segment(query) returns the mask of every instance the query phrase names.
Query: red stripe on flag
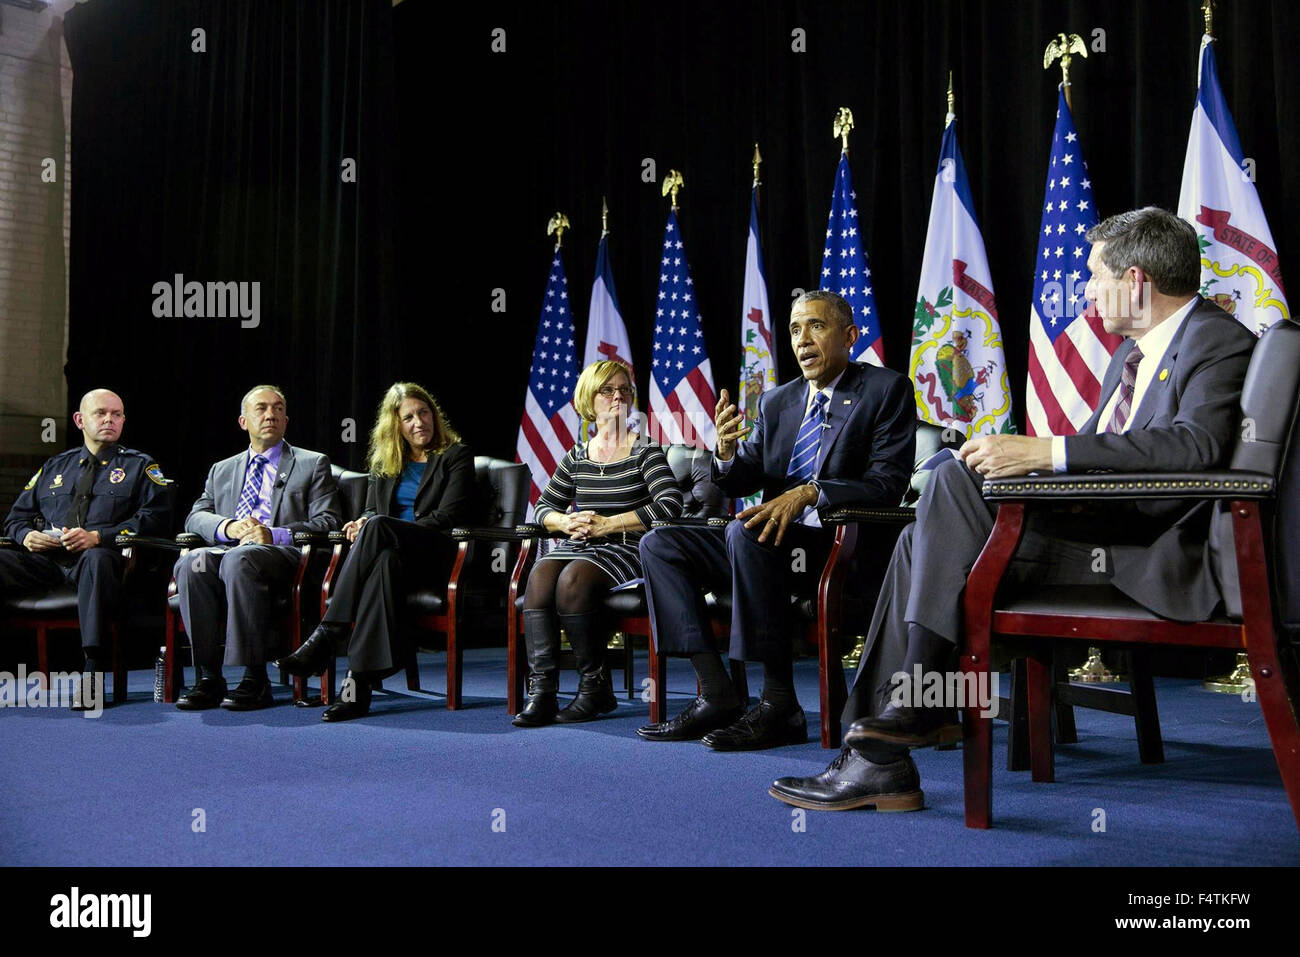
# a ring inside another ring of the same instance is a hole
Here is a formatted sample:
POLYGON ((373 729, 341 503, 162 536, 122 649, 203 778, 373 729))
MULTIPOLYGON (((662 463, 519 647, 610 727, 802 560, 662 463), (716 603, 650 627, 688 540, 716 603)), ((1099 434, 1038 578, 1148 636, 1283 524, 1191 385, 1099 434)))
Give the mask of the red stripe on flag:
POLYGON ((1079 393, 1090 409, 1094 409, 1100 396, 1100 383, 1068 334, 1060 334, 1052 344, 1055 354, 1079 393))
POLYGON ((562 415, 564 406, 550 418, 550 424, 555 435, 564 449, 568 450, 576 443, 562 415))
MULTIPOLYGON (((1044 410, 1051 433, 1055 435, 1068 435, 1074 433, 1074 428, 1058 402, 1047 377, 1042 367, 1036 350, 1031 347, 1028 359, 1029 378, 1033 386, 1035 394, 1044 410)), ((1031 424, 1030 431, 1034 435, 1031 424)))
MULTIPOLYGON (((673 419, 677 424, 682 437, 689 440, 694 437, 686 430, 687 419, 682 405, 675 391, 664 396, 664 401, 673 419)), ((688 440, 688 444, 697 444, 688 440)))
POLYGON ((522 420, 521 426, 530 447, 541 463, 546 468, 548 476, 554 473, 556 464, 545 441, 539 432, 534 421, 529 415, 525 414, 522 420))
POLYGON ((717 400, 712 387, 697 365, 687 376, 687 380, 706 413, 710 416, 717 400))

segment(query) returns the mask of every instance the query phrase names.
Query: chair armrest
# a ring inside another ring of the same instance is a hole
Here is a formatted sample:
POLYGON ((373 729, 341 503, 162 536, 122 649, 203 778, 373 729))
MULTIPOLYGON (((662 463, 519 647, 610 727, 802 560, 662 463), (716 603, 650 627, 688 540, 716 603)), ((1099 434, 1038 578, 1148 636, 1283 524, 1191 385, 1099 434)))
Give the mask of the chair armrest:
POLYGON ((828 509, 819 516, 824 526, 840 525, 857 522, 880 524, 906 525, 916 520, 916 510, 910 507, 862 506, 847 505, 828 509))
POLYGON ((990 501, 1084 501, 1100 499, 1124 501, 1158 499, 1217 499, 1222 500, 1269 499, 1275 496, 1276 481, 1272 475, 1256 472, 1222 470, 1209 472, 1175 473, 1111 473, 1035 476, 985 480, 982 497, 990 501))
POLYGON ((538 538, 551 538, 557 536, 540 523, 529 523, 515 526, 514 535, 518 540, 538 538))
POLYGON ((8 537, 0 537, 0 549, 15 549, 21 547, 19 543, 8 537))
POLYGON ((343 543, 347 543, 346 534, 340 531, 295 531, 292 537, 293 544, 298 546, 313 545, 329 545, 343 543))
MULTIPOLYGON (((535 534, 525 533, 525 529, 541 529, 541 526, 528 525, 511 528, 500 526, 490 526, 456 527, 450 530, 450 537, 457 542, 468 541, 521 541, 527 538, 536 537, 535 534)), ((539 534, 544 536, 550 534, 542 530, 539 534)))
POLYGON ((203 547, 206 543, 200 535, 193 533, 180 533, 175 538, 175 543, 184 548, 192 548, 203 547))
POLYGON ((152 536, 144 536, 128 533, 118 533, 113 540, 113 544, 118 547, 142 547, 177 552, 189 546, 177 539, 152 536))
POLYGON ((706 517, 680 517, 672 519, 662 519, 652 520, 651 528, 672 527, 692 527, 725 528, 733 519, 729 516, 710 516, 706 517))

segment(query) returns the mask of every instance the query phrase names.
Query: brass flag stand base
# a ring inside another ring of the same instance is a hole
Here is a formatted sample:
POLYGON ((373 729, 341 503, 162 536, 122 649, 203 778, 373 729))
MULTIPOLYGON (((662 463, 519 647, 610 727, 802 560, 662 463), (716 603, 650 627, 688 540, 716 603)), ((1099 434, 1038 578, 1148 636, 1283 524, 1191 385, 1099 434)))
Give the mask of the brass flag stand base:
POLYGON ((1109 671, 1102 660, 1100 649, 1094 646, 1089 648, 1087 661, 1080 667, 1069 671, 1069 680, 1073 682, 1088 683, 1117 683, 1126 680, 1123 676, 1109 671))
POLYGON ((842 657, 842 662, 845 669, 855 671, 858 669, 863 654, 865 649, 865 636, 857 636, 853 649, 842 657))
POLYGON ((1229 674, 1207 679, 1203 683, 1203 687, 1212 692, 1240 695, 1254 689, 1254 680, 1250 673, 1248 656, 1244 653, 1238 653, 1235 669, 1229 674))

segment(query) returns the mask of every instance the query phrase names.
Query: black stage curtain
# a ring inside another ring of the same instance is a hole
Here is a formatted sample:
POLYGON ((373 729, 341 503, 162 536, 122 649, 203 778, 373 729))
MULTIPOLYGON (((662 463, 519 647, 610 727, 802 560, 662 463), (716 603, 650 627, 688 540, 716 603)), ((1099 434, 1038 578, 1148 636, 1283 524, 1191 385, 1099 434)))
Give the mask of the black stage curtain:
MULTIPOLYGON (((425 0, 406 0, 395 9, 402 157, 400 170, 403 322, 410 335, 435 321, 442 331, 432 387, 478 450, 512 458, 552 242, 543 230, 557 208, 573 220, 564 254, 581 346, 598 242, 602 193, 611 205, 611 249, 618 293, 646 391, 659 246, 668 209, 658 185, 641 182, 643 158, 684 173, 680 220, 697 288, 716 385, 735 387, 752 147, 758 140, 764 159, 761 221, 775 325, 783 328, 792 289, 815 283, 839 145, 830 130, 838 106, 855 111, 851 158, 890 367, 904 370, 945 108, 948 71, 953 70, 960 139, 985 240, 1022 430, 1033 262, 1060 71, 1042 69, 1044 46, 1058 31, 1080 33, 1090 45, 1104 32, 1105 50, 1074 61, 1074 111, 1102 216, 1147 203, 1175 209, 1194 99, 1202 15, 1193 0, 1056 2, 647 2, 483 3, 454 10, 425 0), (495 288, 508 291, 504 316, 489 309, 495 288), (807 53, 792 52, 792 30, 805 30, 807 53), (491 52, 493 29, 505 29, 505 53, 491 52), (429 171, 439 155, 451 166, 442 178, 429 171), (412 264, 438 263, 437 275, 412 264), (454 290, 443 306, 433 293, 454 290)), ((1288 68, 1289 45, 1300 33, 1300 7, 1286 0, 1220 3, 1215 25, 1221 74, 1246 155, 1255 158, 1259 189, 1295 303, 1300 297, 1299 159, 1298 127, 1283 104, 1300 102, 1300 74, 1288 68)), ((795 370, 787 342, 779 353, 783 381, 795 370)))
MULTIPOLYGON (((851 158, 891 368, 904 369, 950 70, 954 71, 960 138, 988 251, 1021 425, 1032 269, 1059 72, 1041 69, 1047 39, 1064 29, 1107 48, 1075 63, 1075 113, 1102 214, 1150 203, 1175 207, 1194 96, 1202 17, 1192 0, 1064 2, 688 3, 491 3, 455 6, 424 0, 328 0, 301 4, 284 0, 89 0, 66 15, 66 35, 74 69, 69 395, 106 383, 126 398, 129 444, 147 449, 184 482, 188 504, 211 461, 240 449, 236 400, 255 381, 277 381, 289 394, 289 439, 359 468, 375 403, 389 382, 411 378, 431 387, 475 451, 512 458, 551 245, 544 224, 558 208, 573 220, 564 255, 582 341, 604 194, 610 200, 614 275, 645 389, 665 199, 641 177, 643 159, 684 172, 681 219, 718 387, 734 385, 753 142, 764 152, 762 224, 770 294, 780 327, 793 289, 815 282, 838 148, 830 124, 839 105, 855 110, 851 158), (155 319, 153 285, 179 273, 198 281, 261 281, 261 325, 243 330, 237 319, 155 319), (340 182, 343 158, 357 159, 357 183, 340 182), (506 290, 507 312, 492 312, 493 290, 506 290), (505 29, 505 53, 491 51, 494 28, 505 29), (194 29, 205 29, 206 53, 192 52, 194 29), (791 50, 793 30, 804 30, 806 53, 791 50), (343 441, 343 419, 356 420, 355 442, 343 441)), ((1300 141, 1283 104, 1300 102, 1300 76, 1286 68, 1286 42, 1300 34, 1300 7, 1281 0, 1236 0, 1217 13, 1221 77, 1278 246, 1285 276, 1296 282, 1300 141)), ((781 346, 782 379, 793 374, 792 354, 781 346)))
POLYGON ((391 131, 394 123, 391 0, 225 0, 90 0, 67 13, 64 31, 74 71, 68 384, 71 404, 89 387, 109 386, 123 395, 129 419, 123 442, 148 451, 183 482, 179 506, 188 511, 210 464, 247 446, 236 421, 240 396, 252 385, 270 381, 288 392, 289 442, 327 451, 336 462, 360 467, 375 403, 391 378, 397 337, 391 308, 395 276, 391 131), (155 318, 153 284, 172 281, 177 273, 187 281, 260 282, 260 324, 246 329, 239 318, 155 318), (356 183, 342 182, 343 159, 356 160, 356 183), (356 442, 343 441, 345 418, 356 419, 356 442), (204 53, 195 51, 197 29, 203 30, 204 53))

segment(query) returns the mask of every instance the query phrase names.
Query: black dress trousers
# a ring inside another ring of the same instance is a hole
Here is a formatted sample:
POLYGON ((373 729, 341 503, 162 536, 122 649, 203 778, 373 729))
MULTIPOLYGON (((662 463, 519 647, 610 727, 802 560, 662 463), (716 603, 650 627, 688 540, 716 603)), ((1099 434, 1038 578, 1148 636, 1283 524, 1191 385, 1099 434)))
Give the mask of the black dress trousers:
POLYGON ((444 588, 458 546, 446 533, 387 516, 375 516, 365 522, 340 571, 323 621, 338 624, 356 623, 346 650, 352 672, 393 673, 401 660, 400 614, 407 589, 425 587, 444 588))

